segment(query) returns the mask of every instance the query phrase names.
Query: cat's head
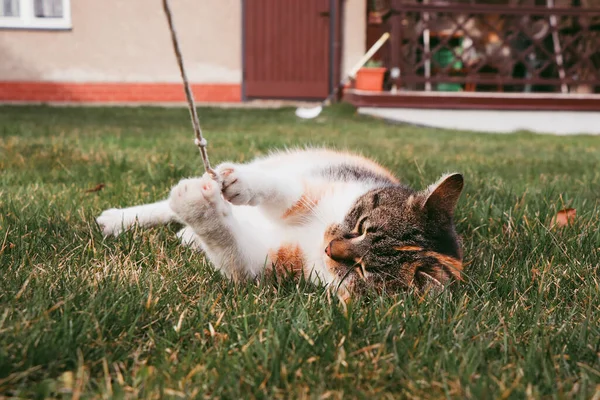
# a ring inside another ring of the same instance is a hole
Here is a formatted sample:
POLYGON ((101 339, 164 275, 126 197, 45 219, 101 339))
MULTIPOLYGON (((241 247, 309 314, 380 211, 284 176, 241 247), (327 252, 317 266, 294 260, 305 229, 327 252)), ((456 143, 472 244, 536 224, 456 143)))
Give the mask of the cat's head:
POLYGON ((360 197, 353 205, 342 223, 330 226, 325 233, 324 242, 325 258, 330 271, 344 287, 353 291, 361 291, 367 288, 394 290, 413 288, 420 290, 439 288, 461 277, 462 265, 461 245, 456 232, 453 218, 454 210, 463 188, 463 178, 461 174, 450 174, 444 176, 437 182, 424 191, 418 192, 401 185, 391 186, 373 190, 360 197))

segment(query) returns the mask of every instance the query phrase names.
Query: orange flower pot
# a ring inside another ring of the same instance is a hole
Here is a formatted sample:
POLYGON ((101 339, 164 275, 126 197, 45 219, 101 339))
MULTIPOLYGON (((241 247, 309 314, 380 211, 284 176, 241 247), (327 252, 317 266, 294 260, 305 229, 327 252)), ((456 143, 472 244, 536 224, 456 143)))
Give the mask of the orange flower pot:
POLYGON ((387 69, 384 67, 376 67, 374 68, 363 68, 359 69, 356 75, 356 80, 355 87, 357 90, 372 91, 376 91, 378 92, 383 90, 383 86, 384 76, 387 69))

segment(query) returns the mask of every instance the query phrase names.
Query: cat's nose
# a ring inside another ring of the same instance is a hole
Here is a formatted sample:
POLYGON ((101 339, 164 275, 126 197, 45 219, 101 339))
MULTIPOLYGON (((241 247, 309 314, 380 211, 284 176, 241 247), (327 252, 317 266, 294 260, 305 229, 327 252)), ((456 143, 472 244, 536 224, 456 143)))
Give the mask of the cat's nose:
POLYGON ((325 251, 325 252, 328 257, 331 257, 331 242, 326 246, 325 251))
POLYGON ((332 259, 336 261, 351 261, 355 259, 355 255, 352 249, 351 244, 344 240, 334 239, 328 245, 325 250, 325 253, 332 259))

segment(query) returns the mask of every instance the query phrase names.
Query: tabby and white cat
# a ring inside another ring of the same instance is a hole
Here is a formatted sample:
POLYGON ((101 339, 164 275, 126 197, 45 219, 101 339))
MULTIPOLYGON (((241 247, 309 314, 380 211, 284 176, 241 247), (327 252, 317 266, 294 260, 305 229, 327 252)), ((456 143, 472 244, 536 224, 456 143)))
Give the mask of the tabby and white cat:
POLYGON ((223 163, 216 168, 221 184, 217 183, 206 174, 202 177, 182 180, 172 189, 169 199, 155 203, 127 208, 106 210, 96 219, 105 235, 116 235, 136 224, 148 226, 178 222, 186 226, 177 234, 184 244, 203 250, 214 266, 226 276, 236 280, 256 277, 265 272, 302 274, 311 281, 329 286, 344 298, 369 288, 390 290, 439 287, 462 277, 462 254, 453 219, 453 213, 463 187, 463 177, 459 174, 444 175, 439 181, 423 191, 416 191, 402 184, 388 171, 376 163, 360 156, 336 151, 314 149, 274 153, 246 164, 223 163))

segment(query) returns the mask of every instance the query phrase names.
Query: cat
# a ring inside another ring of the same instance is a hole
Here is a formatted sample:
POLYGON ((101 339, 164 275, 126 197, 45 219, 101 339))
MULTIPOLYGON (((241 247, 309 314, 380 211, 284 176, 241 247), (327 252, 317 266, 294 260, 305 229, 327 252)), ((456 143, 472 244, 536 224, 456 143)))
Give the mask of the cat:
POLYGON ((167 200, 123 209, 107 209, 96 219, 105 236, 117 235, 136 224, 145 227, 176 222, 186 225, 177 235, 183 244, 202 251, 221 273, 236 281, 257 277, 266 272, 303 276, 314 283, 326 285, 344 299, 369 289, 392 291, 414 288, 420 291, 445 287, 449 283, 461 280, 462 256, 461 244, 456 232, 453 214, 463 188, 463 177, 460 173, 445 174, 436 183, 421 191, 416 191, 403 184, 389 171, 374 161, 355 154, 325 149, 305 149, 274 152, 245 164, 222 163, 215 169, 220 184, 205 173, 201 178, 183 179, 173 188, 167 200))

